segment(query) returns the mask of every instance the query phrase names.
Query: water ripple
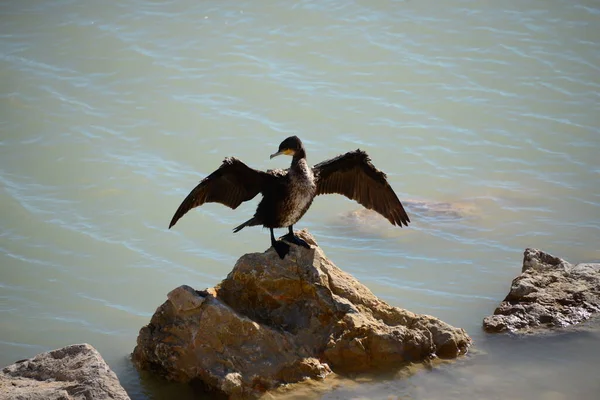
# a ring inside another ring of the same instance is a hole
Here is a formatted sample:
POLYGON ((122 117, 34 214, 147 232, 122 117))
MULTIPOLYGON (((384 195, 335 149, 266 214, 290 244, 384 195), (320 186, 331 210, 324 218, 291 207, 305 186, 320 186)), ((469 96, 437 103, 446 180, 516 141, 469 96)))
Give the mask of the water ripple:
MULTIPOLYGON (((597 259, 600 130, 597 123, 599 91, 600 43, 592 39, 600 7, 564 1, 478 4, 459 0, 434 8, 422 2, 260 2, 123 1, 115 4, 58 0, 54 2, 4 2, 0 9, 5 18, 0 33, 1 105, 0 194, 3 222, 0 237, 2 315, 0 354, 15 354, 38 340, 50 349, 58 331, 62 342, 90 336, 99 342, 108 361, 136 377, 122 361, 140 327, 168 291, 181 284, 208 287, 227 274, 240 253, 262 250, 268 245, 268 232, 257 228, 233 237, 231 227, 254 212, 257 200, 234 211, 212 203, 194 211, 173 230, 166 229, 172 213, 194 185, 219 166, 224 156, 235 155, 259 169, 286 165, 267 159, 284 136, 297 133, 304 141, 312 163, 358 147, 367 150, 402 199, 420 198, 420 202, 405 201, 413 223, 402 231, 383 221, 346 217, 359 206, 338 196, 319 198, 296 228, 307 227, 337 264, 356 275, 383 298, 474 328, 500 299, 519 268, 523 247, 537 246, 568 258, 597 259), (41 319, 51 332, 15 340, 23 332, 36 332, 35 321, 41 319)), ((472 332, 479 347, 484 343, 476 328, 472 332)), ((148 391, 136 390, 145 399, 148 391)))

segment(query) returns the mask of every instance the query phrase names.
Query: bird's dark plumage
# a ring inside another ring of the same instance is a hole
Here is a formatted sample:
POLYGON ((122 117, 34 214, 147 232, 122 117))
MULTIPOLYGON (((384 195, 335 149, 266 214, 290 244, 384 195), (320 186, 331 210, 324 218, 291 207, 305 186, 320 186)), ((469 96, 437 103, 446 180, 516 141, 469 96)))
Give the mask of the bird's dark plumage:
POLYGON ((318 164, 311 168, 307 165, 305 150, 299 138, 292 136, 281 142, 278 153, 272 154, 271 158, 283 154, 293 156, 290 168, 286 170, 270 170, 265 172, 252 169, 236 158, 227 157, 219 168, 200 182, 183 201, 175 213, 170 223, 169 229, 191 209, 208 202, 218 202, 235 210, 242 202, 253 199, 259 192, 264 196, 252 218, 234 229, 234 233, 248 226, 261 225, 270 228, 272 244, 282 259, 289 250, 289 245, 274 239, 273 228, 289 227, 289 233, 283 238, 293 243, 309 247, 306 243, 293 234, 293 225, 306 213, 316 195, 335 193, 341 194, 382 215, 394 225, 407 226, 410 220, 401 203, 387 181, 385 173, 375 168, 367 154, 360 150, 349 152, 318 164))
POLYGON ((219 168, 214 172, 202 180, 188 195, 181 204, 175 213, 170 223, 169 228, 175 225, 177 221, 191 209, 199 206, 207 202, 215 202, 220 203, 229 207, 235 209, 243 202, 253 199, 257 194, 261 192, 262 188, 269 184, 273 176, 265 172, 256 170, 249 167, 239 160, 233 157, 227 157, 219 168))
POLYGON ((334 193, 341 194, 359 203, 368 209, 372 209, 390 221, 393 225, 408 226, 410 220, 402 205, 386 179, 386 174, 374 167, 369 157, 364 151, 356 150, 320 163, 313 167, 317 184, 317 195, 334 193))

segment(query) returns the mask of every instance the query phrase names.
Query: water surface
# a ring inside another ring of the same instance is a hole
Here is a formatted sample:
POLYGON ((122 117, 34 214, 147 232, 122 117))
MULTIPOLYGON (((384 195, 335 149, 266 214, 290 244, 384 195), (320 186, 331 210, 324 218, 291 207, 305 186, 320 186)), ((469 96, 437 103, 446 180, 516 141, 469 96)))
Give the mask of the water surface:
POLYGON ((257 199, 233 211, 213 203, 187 214, 172 231, 166 229, 171 216, 188 191, 227 156, 237 156, 256 169, 285 167, 289 159, 268 159, 283 138, 294 133, 304 139, 310 164, 361 147, 385 173, 414 221, 407 230, 394 227, 383 220, 356 217, 357 204, 338 196, 320 197, 296 228, 309 228, 329 258, 391 304, 438 317, 469 332, 476 342, 470 356, 453 365, 379 381, 342 381, 337 390, 312 393, 315 397, 417 398, 595 398, 600 386, 594 374, 599 356, 597 331, 539 339, 519 339, 487 336, 480 331, 481 321, 507 293, 510 282, 519 272, 525 247, 537 247, 574 262, 600 261, 600 128, 600 2, 588 0, 509 1, 485 4, 470 0, 431 1, 177 1, 157 2, 126 0, 113 4, 89 1, 42 1, 0 2, 0 365, 6 365, 39 352, 84 341, 99 349, 133 399, 193 398, 190 389, 138 374, 128 359, 138 332, 172 288, 185 283, 199 289, 217 284, 243 253, 265 250, 269 244, 268 230, 255 227, 233 235, 230 230, 253 214, 257 199), (422 207, 442 203, 444 210, 422 207))

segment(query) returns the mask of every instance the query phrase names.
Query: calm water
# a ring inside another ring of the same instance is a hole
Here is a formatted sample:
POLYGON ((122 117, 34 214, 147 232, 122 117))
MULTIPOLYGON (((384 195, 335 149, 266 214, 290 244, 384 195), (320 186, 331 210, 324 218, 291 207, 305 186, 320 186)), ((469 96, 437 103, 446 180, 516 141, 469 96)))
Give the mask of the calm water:
POLYGON ((327 398, 501 399, 508 398, 551 399, 596 398, 600 335, 597 329, 538 340, 485 336, 480 329, 482 317, 492 312, 519 271, 524 247, 538 247, 574 262, 600 260, 600 0, 526 0, 498 2, 413 0, 409 1, 164 1, 126 0, 118 2, 29 0, 0 2, 0 365, 72 343, 89 342, 101 351, 133 399, 192 398, 189 389, 137 374, 128 359, 138 332, 172 288, 185 283, 200 289, 218 284, 243 253, 266 250, 269 231, 254 227, 233 235, 231 229, 252 215, 257 200, 233 210, 212 203, 190 213, 171 231, 166 229, 171 216, 188 191, 230 154, 257 168, 285 167, 289 158, 268 159, 284 137, 297 133, 305 142, 311 164, 358 147, 367 151, 403 200, 414 223, 407 229, 394 228, 383 220, 350 216, 360 206, 339 196, 320 197, 297 228, 308 228, 331 259, 391 304, 435 316, 468 330, 476 342, 470 356, 455 364, 381 381, 341 381, 335 390, 308 390, 312 395, 327 398), (450 212, 436 212, 436 203, 449 203, 450 212))

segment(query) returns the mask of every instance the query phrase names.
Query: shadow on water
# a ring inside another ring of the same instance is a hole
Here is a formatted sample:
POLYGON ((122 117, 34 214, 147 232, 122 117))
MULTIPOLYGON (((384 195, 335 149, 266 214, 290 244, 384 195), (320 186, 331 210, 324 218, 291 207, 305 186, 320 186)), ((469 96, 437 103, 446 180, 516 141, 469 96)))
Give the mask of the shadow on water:
POLYGON ((182 400, 224 400, 226 397, 212 391, 201 381, 194 381, 190 383, 177 383, 168 381, 151 372, 145 371, 140 371, 139 376, 138 387, 128 392, 132 400, 142 399, 163 400, 171 400, 175 399, 182 400))

